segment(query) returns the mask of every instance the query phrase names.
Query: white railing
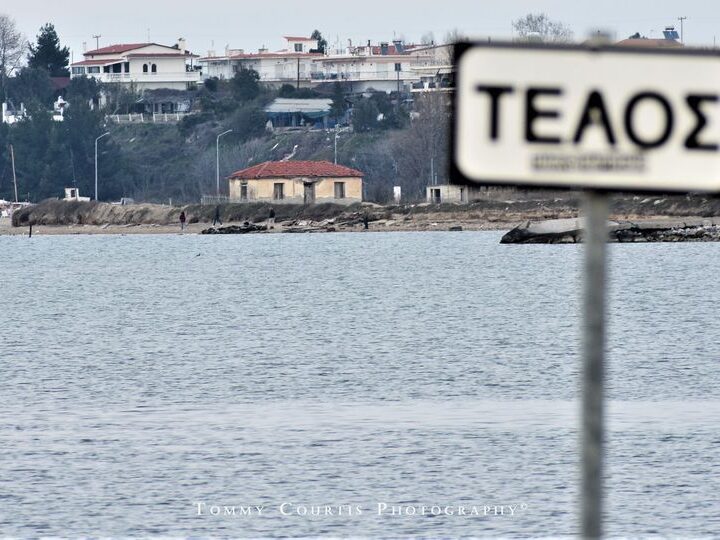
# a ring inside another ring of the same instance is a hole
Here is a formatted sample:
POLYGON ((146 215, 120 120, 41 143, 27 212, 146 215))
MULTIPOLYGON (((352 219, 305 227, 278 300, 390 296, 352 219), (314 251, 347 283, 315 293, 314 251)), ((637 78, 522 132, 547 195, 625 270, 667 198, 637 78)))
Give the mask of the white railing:
POLYGON ((106 116, 106 119, 113 121, 119 124, 126 123, 147 123, 170 124, 175 124, 192 113, 154 113, 150 114, 138 113, 132 113, 130 114, 115 114, 106 116))
POLYGON ((194 71, 188 71, 186 72, 146 73, 100 73, 88 74, 101 82, 110 83, 128 83, 132 82, 141 83, 160 83, 179 82, 183 83, 188 82, 195 82, 199 83, 201 80, 201 76, 200 72, 194 71))

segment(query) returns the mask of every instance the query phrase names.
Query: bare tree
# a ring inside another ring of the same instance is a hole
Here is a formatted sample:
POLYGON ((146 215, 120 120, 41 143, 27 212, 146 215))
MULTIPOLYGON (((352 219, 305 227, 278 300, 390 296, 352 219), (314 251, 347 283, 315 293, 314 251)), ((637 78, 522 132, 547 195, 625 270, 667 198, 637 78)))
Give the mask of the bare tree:
POLYGON ((23 35, 17 28, 15 21, 9 16, 4 14, 0 14, 0 89, 3 93, 3 97, 7 98, 7 88, 6 81, 8 76, 18 67, 26 49, 26 41, 23 35))
POLYGON ((521 39, 531 39, 535 37, 544 42, 557 43, 566 43, 572 41, 573 37, 573 33, 571 29, 563 23, 551 20, 545 13, 534 14, 530 13, 512 22, 513 28, 521 39))
POLYGON ((397 179, 403 190, 410 198, 423 199, 426 186, 435 182, 442 184, 447 182, 449 143, 450 106, 447 94, 440 92, 431 92, 426 94, 420 94, 415 104, 414 120, 409 130, 396 133, 392 146, 394 158, 397 165, 397 179))
POLYGON ((420 40, 420 44, 423 45, 432 45, 435 43, 435 39, 434 34, 432 31, 428 31, 421 36, 420 40))
POLYGON ((442 58, 444 64, 454 64, 454 45, 460 42, 469 40, 468 36, 456 28, 446 33, 444 40, 445 49, 444 58, 442 58))

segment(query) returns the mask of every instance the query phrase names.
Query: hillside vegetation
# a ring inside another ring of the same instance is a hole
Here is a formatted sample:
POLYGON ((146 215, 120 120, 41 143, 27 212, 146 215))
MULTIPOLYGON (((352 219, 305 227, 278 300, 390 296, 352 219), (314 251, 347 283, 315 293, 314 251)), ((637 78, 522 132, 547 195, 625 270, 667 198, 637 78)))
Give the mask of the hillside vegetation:
MULTIPOLYGON (((99 200, 110 201, 126 197, 142 202, 185 204, 199 201, 202 195, 214 195, 216 188, 216 135, 230 129, 234 131, 222 139, 220 150, 221 189, 228 189, 224 178, 236 170, 268 160, 301 159, 334 161, 335 157, 335 132, 331 130, 268 131, 264 107, 279 95, 318 97, 315 92, 288 87, 272 90, 261 87, 252 73, 244 72, 229 82, 211 81, 195 93, 194 113, 177 124, 132 123, 119 125, 105 116, 131 112, 136 105, 137 96, 128 91, 99 87, 92 79, 74 78, 66 96, 69 106, 64 122, 53 122, 47 110, 52 96, 45 87, 50 82, 45 74, 34 73, 23 92, 29 117, 13 126, 0 125, 0 197, 9 200, 14 197, 9 145, 14 147, 18 186, 21 199, 37 202, 47 198, 62 197, 64 187, 77 186, 83 196, 94 196, 95 138, 106 132, 111 133, 98 143, 99 200), (89 105, 104 92, 108 98, 105 108, 100 110, 89 105)), ((346 97, 338 85, 328 97, 333 98, 333 113, 339 121, 349 121, 352 129, 337 136, 337 162, 365 172, 365 196, 368 201, 385 202, 390 201, 393 186, 399 185, 408 199, 422 199, 433 169, 440 182, 445 177, 449 110, 446 96, 426 95, 410 104, 397 102, 385 94, 346 97)))

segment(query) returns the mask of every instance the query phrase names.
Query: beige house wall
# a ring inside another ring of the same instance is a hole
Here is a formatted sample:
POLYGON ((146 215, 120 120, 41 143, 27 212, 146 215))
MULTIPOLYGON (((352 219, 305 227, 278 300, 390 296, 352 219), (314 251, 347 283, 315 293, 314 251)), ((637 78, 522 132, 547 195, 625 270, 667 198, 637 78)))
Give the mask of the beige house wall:
POLYGON ((285 178, 269 179, 229 179, 229 198, 234 201, 241 201, 241 187, 245 182, 248 187, 247 202, 270 202, 276 204, 305 204, 305 183, 313 183, 315 187, 315 203, 325 203, 330 202, 338 204, 351 204, 362 201, 362 178, 354 177, 344 177, 342 178, 327 178, 317 179, 299 178, 289 179, 285 178), (335 199, 335 182, 343 182, 345 186, 345 199, 335 199), (275 184, 283 184, 284 198, 280 200, 274 200, 274 194, 275 184))

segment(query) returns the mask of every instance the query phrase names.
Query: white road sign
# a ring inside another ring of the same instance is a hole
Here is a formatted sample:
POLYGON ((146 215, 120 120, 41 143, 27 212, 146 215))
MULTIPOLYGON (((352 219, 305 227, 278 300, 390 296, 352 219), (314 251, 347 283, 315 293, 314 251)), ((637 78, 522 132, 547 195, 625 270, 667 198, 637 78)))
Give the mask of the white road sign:
POLYGON ((632 49, 608 46, 599 48, 506 44, 471 44, 457 48, 457 82, 453 136, 453 175, 454 181, 544 187, 585 187, 611 190, 720 192, 720 54, 708 51, 632 49))

